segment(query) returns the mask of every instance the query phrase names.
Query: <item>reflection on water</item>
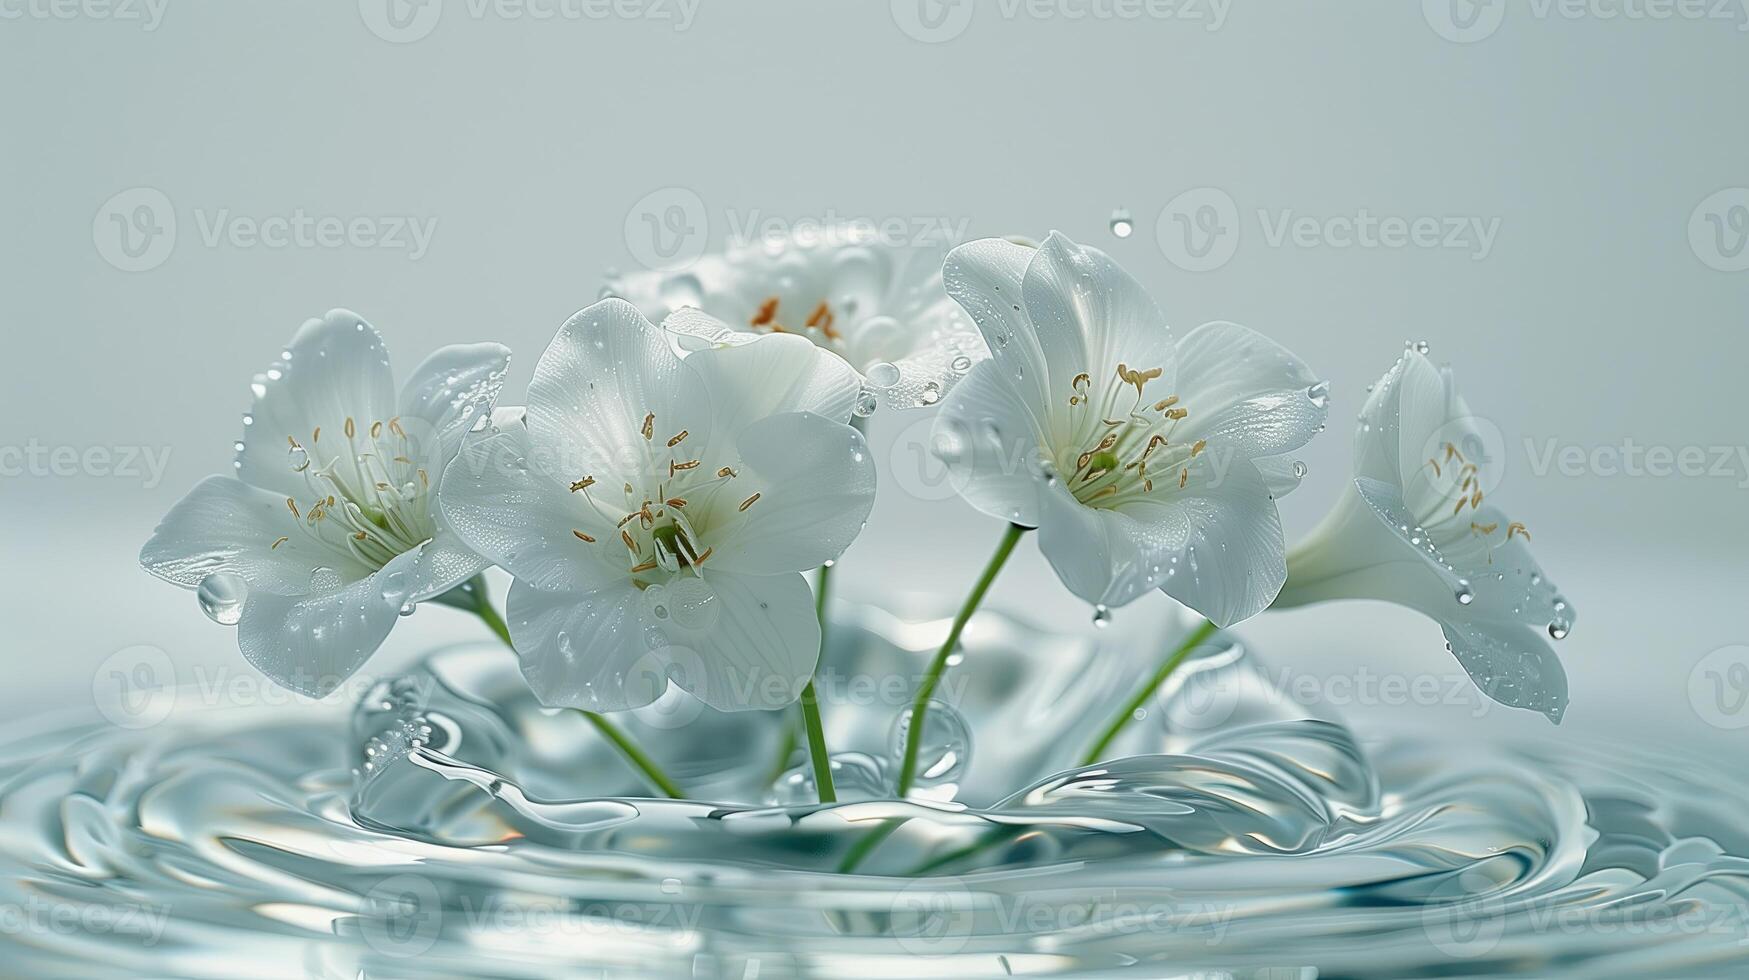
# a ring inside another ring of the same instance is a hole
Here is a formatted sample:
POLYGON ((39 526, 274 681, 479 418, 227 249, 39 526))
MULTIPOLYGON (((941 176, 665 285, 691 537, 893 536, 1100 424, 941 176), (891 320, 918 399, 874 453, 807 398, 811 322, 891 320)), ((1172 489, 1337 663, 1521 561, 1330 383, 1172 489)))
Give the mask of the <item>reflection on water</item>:
POLYGON ((1525 976, 1739 976, 1749 969, 1749 794, 1685 763, 1612 747, 1556 758, 1513 746, 1358 738, 1340 723, 1272 697, 1254 655, 1231 643, 1193 659, 1156 706, 1112 746, 1113 761, 1076 769, 1075 758, 1151 664, 1100 653, 1093 639, 1050 638, 994 614, 973 621, 962 655, 977 667, 952 674, 920 755, 930 776, 907 803, 887 799, 906 689, 947 626, 844 607, 821 683, 843 803, 814 806, 801 751, 783 760, 787 719, 775 713, 716 714, 677 694, 630 716, 626 725, 700 802, 654 801, 580 716, 535 705, 506 651, 475 645, 443 651, 355 707, 209 710, 134 733, 97 725, 45 732, 9 746, 0 762, 0 924, 11 944, 6 974, 209 976, 606 975, 715 977, 1086 975, 1284 977, 1525 976))

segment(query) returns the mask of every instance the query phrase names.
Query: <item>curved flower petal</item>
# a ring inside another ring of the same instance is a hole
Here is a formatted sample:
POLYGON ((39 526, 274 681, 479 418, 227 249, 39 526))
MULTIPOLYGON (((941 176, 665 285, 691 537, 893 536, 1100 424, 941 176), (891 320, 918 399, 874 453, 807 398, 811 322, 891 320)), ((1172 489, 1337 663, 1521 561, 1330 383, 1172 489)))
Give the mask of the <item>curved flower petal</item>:
POLYGON ((977 240, 955 248, 948 253, 943 272, 945 290, 974 320, 987 345, 999 376, 1010 379, 1039 432, 1046 431, 1048 395, 1051 375, 1039 337, 1023 305, 1022 292, 1026 269, 1037 249, 998 238, 977 240))
POLYGON ((862 385, 857 373, 842 359, 802 337, 791 335, 768 335, 749 343, 708 348, 688 355, 685 362, 707 395, 712 412, 712 434, 718 439, 731 442, 739 439, 748 426, 770 416, 787 412, 809 412, 837 422, 849 422, 862 385))
POLYGON ((1081 506, 1061 486, 1045 492, 1039 546, 1070 590, 1086 600, 1113 606, 1128 602, 1155 586, 1224 628, 1267 609, 1287 578, 1280 520, 1268 489, 1254 464, 1237 458, 1219 478, 1198 480, 1158 497, 1127 503, 1115 511, 1081 506))
POLYGON ((1190 412, 1182 439, 1205 439, 1215 448, 1230 448, 1249 458, 1279 455, 1302 447, 1324 426, 1328 410, 1317 379, 1303 361, 1277 343, 1248 328, 1228 322, 1211 322, 1194 329, 1177 346, 1179 376, 1178 393, 1190 412))
POLYGON ((1024 304, 1038 337, 1043 355, 1052 372, 1050 390, 1068 392, 1073 376, 1084 371, 1105 378, 1121 363, 1137 369, 1162 368, 1163 388, 1174 391, 1177 353, 1169 327, 1152 299, 1136 280, 1099 249, 1080 246, 1053 230, 1030 260, 1023 283, 1024 304))
POLYGON ((444 594, 468 581, 492 565, 490 561, 473 550, 458 534, 439 519, 437 529, 431 539, 425 543, 420 553, 420 559, 409 573, 411 577, 409 602, 417 603, 444 594))
POLYGON ((1504 705, 1538 711, 1558 725, 1568 703, 1568 683, 1562 664, 1549 646, 1529 628, 1521 625, 1477 620, 1440 622, 1442 629, 1452 652, 1480 690, 1489 697, 1504 705))
POLYGON ((559 592, 533 588, 520 579, 513 583, 506 601, 506 618, 525 678, 539 701, 550 707, 574 707, 597 712, 625 710, 651 704, 667 689, 667 678, 661 658, 653 653, 646 629, 640 593, 624 575, 616 582, 589 591, 559 592))
POLYGON ((720 570, 704 573, 711 596, 700 629, 669 624, 662 629, 671 645, 663 651, 672 667, 671 679, 703 702, 721 711, 780 708, 794 702, 815 670, 820 644, 820 631, 811 590, 802 574, 749 575, 720 570))
POLYGON ((840 556, 859 534, 873 506, 876 476, 872 457, 860 432, 851 427, 810 413, 790 412, 757 420, 742 431, 736 446, 742 465, 733 493, 719 493, 709 502, 711 527, 727 528, 729 539, 718 545, 709 566, 757 576, 808 570, 840 556), (749 505, 740 489, 759 494, 749 505))
POLYGON ((480 418, 490 412, 501 388, 508 368, 510 353, 508 348, 494 342, 440 347, 413 370, 399 396, 399 412, 403 428, 411 430, 410 420, 416 420, 437 439, 425 457, 439 471, 459 450, 462 440, 480 418))
POLYGON ((281 495, 228 477, 210 476, 194 487, 161 521, 139 555, 142 564, 151 574, 185 588, 196 588, 203 579, 218 572, 240 575, 253 589, 293 594, 309 590, 313 569, 330 567, 346 579, 360 578, 374 570, 362 562, 322 546, 305 535, 281 495))
POLYGON ((1041 437, 1025 400, 1000 375, 1002 368, 997 360, 976 364, 968 376, 947 397, 933 426, 931 444, 959 495, 982 513, 1028 527, 1039 525, 1041 437))
POLYGON ((1251 460, 1262 476, 1269 491, 1274 498, 1279 500, 1300 487, 1304 476, 1305 468, 1303 463, 1284 455, 1259 458, 1251 460))
POLYGON ((417 548, 397 556, 378 571, 327 593, 302 592, 290 595, 252 588, 238 624, 238 646, 250 664, 280 685, 312 697, 324 697, 352 675, 378 647, 396 623, 402 606, 411 598, 411 572, 420 555, 417 548))
POLYGON ((452 528, 467 546, 527 584, 548 591, 586 592, 626 579, 625 566, 608 557, 618 545, 613 523, 589 507, 582 495, 571 493, 562 476, 551 471, 552 460, 531 445, 531 434, 521 424, 494 425, 468 439, 457 459, 447 469, 439 492, 440 524, 452 528), (578 530, 597 540, 587 543, 575 535, 578 530))
POLYGON ((349 417, 364 425, 391 418, 396 412, 395 393, 387 348, 375 329, 354 313, 337 308, 322 318, 305 321, 286 350, 290 356, 276 362, 252 384, 255 396, 236 462, 237 476, 246 482, 291 496, 307 493, 307 483, 288 461, 288 438, 305 444, 318 442, 314 432, 321 427, 329 440, 340 439, 342 426, 349 417))
POLYGON ((694 438, 709 439, 710 406, 662 332, 624 300, 608 298, 577 313, 564 324, 537 363, 527 394, 527 424, 534 446, 551 455, 552 471, 573 481, 590 475, 611 486, 640 473, 648 464, 643 431, 647 420, 667 438, 681 425, 692 427, 694 438))

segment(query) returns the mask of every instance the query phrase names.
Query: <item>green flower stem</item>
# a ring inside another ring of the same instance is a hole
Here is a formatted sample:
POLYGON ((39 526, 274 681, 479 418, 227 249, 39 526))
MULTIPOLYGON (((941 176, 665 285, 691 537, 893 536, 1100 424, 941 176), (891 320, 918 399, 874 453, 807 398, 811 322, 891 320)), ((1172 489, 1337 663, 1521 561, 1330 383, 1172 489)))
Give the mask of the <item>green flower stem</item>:
MULTIPOLYGON (((654 787, 671 799, 685 799, 683 792, 630 737, 600 714, 578 709, 600 734, 616 747, 625 757, 654 787)), ((478 575, 468 583, 467 587, 473 598, 473 611, 506 645, 514 649, 506 622, 491 605, 483 575, 478 575)))
POLYGON ((939 682, 947 661, 956 646, 969 619, 981 603, 996 577, 1009 558, 1022 535, 1031 529, 1011 524, 953 622, 946 640, 931 663, 916 694, 908 725, 904 758, 898 775, 897 792, 901 799, 905 797, 912 786, 928 704, 939 682))
POLYGON ((1084 766, 1090 765, 1102 759, 1102 753, 1132 719, 1134 715, 1171 675, 1193 650, 1204 643, 1218 628, 1211 622, 1205 621, 1184 640, 1181 644, 1161 665, 1149 680, 1138 690, 1130 701, 1113 718, 1100 737, 1085 754, 1078 765, 1084 766))
MULTIPOLYGON (((801 695, 801 706, 807 730, 807 737, 815 778, 818 800, 822 804, 836 802, 835 788, 830 768, 830 759, 824 736, 823 722, 820 714, 814 682, 811 676, 801 695)), ((819 568, 816 589, 816 613, 820 628, 820 657, 824 658, 827 627, 826 604, 832 564, 829 562, 819 568)))

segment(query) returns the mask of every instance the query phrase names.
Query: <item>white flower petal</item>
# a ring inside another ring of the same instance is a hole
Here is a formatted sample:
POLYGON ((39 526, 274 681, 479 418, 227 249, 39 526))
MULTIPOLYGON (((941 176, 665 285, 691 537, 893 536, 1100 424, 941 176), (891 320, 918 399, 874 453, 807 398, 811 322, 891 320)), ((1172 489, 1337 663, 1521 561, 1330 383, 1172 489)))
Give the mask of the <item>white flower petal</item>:
POLYGON ((1298 489, 1304 479, 1304 464, 1288 456, 1270 456, 1251 460, 1262 476, 1272 496, 1278 500, 1298 489))
POLYGON ((534 588, 519 579, 512 585, 506 601, 506 617, 525 679, 543 706, 579 708, 598 712, 626 710, 650 704, 666 690, 667 680, 660 657, 652 653, 639 591, 623 575, 618 582, 585 592, 557 592, 534 588))
POLYGON ((492 565, 490 561, 476 552, 456 533, 440 521, 436 532, 420 551, 420 559, 410 572, 411 580, 409 601, 417 603, 444 594, 466 582, 492 565))
POLYGON ((703 524, 728 537, 710 542, 715 551, 707 567, 763 576, 811 569, 840 556, 860 532, 874 503, 876 470, 862 434, 850 426, 809 413, 791 412, 760 419, 742 430, 736 448, 741 461, 740 474, 708 504, 712 511, 703 524), (760 498, 743 508, 743 503, 756 491, 760 498))
POLYGON ((238 624, 238 647, 252 666, 284 687, 312 697, 323 697, 352 675, 379 646, 396 623, 402 605, 410 599, 411 571, 420 556, 417 549, 399 555, 377 572, 355 580, 334 591, 314 595, 306 590, 292 595, 252 588, 238 624))
POLYGON ((501 388, 509 365, 510 350, 498 343, 445 346, 435 351, 412 372, 398 397, 402 428, 412 432, 411 419, 422 423, 421 428, 437 436, 426 458, 433 467, 431 477, 436 480, 443 465, 453 458, 462 441, 481 416, 490 412, 501 388))
POLYGON ((1038 431, 1045 431, 1051 372, 1035 329, 1023 305, 1023 285, 1027 266, 1037 250, 998 238, 977 240, 957 247, 948 253, 943 272, 945 291, 972 317, 985 341, 1000 376, 1009 379, 1035 419, 1038 431))
POLYGON ((1123 504, 1117 511, 1081 506, 1060 486, 1045 495, 1047 502, 1040 526, 1040 547, 1069 589, 1086 600, 1115 607, 1156 586, 1224 629, 1267 608, 1285 582, 1286 570, 1279 516, 1262 476, 1248 460, 1235 459, 1224 473, 1190 481, 1184 488, 1161 489, 1152 498, 1123 504))
POLYGON ((750 575, 707 569, 704 579, 712 594, 707 628, 663 627, 671 645, 663 652, 673 666, 671 679, 708 705, 722 711, 781 708, 795 701, 815 670, 820 644, 820 631, 812 592, 802 574, 750 575))
POLYGON ((862 386, 859 377, 844 360, 795 335, 769 335, 750 343, 704 349, 686 356, 685 363, 707 395, 711 409, 711 434, 726 445, 733 444, 752 423, 783 412, 810 412, 838 422, 848 422, 862 386))
POLYGON ((612 561, 619 538, 612 522, 593 511, 581 494, 570 493, 564 475, 552 472, 553 461, 531 445, 531 434, 521 424, 495 425, 469 438, 457 458, 447 469, 439 493, 440 517, 471 549, 508 571, 520 581, 545 590, 584 592, 627 579, 625 564, 612 561), (593 543, 580 540, 573 532, 582 531, 597 540, 593 543))
POLYGON ((1099 249, 1080 246, 1054 231, 1037 250, 1027 268, 1023 284, 1024 303, 1051 371, 1050 391, 1069 392, 1073 376, 1084 371, 1095 376, 1096 383, 1104 383, 1120 363, 1139 370, 1162 368, 1161 390, 1175 391, 1177 351, 1169 327, 1149 294, 1124 270, 1099 249))
POLYGON ((338 309, 304 323, 287 348, 291 357, 276 362, 253 382, 255 397, 237 459, 237 475, 247 483, 299 497, 307 493, 307 483, 288 460, 289 438, 307 446, 315 442, 315 430, 322 427, 326 444, 341 445, 343 424, 350 417, 361 427, 393 417, 396 411, 395 392, 387 349, 377 331, 352 312, 338 309))
POLYGON ((366 575, 375 570, 349 555, 330 549, 307 536, 286 505, 286 497, 227 477, 211 476, 195 486, 163 519, 141 551, 140 562, 150 573, 184 588, 196 588, 205 577, 220 572, 241 576, 253 589, 295 594, 309 589, 313 569, 329 567, 348 580, 366 575))
POLYGON ((978 363, 943 403, 932 430, 931 447, 944 465, 954 488, 973 508, 997 518, 1030 527, 1039 525, 1041 436, 1025 399, 1001 375, 1002 365, 995 360, 978 363))
POLYGON ((649 414, 663 441, 684 426, 699 440, 709 439, 710 412, 707 401, 662 332, 625 301, 609 298, 578 312, 564 324, 537 363, 527 396, 527 422, 532 446, 549 456, 549 465, 558 474, 574 480, 592 476, 610 487, 642 472, 646 462, 642 430, 649 414))
POLYGON ((1558 725, 1568 704, 1568 685, 1563 666, 1548 644, 1530 628, 1519 624, 1472 620, 1442 622, 1441 626, 1452 652, 1480 690, 1489 697, 1504 705, 1538 711, 1558 725))
POLYGON ((1178 393, 1189 413, 1181 439, 1205 439, 1216 448, 1230 448, 1249 458, 1283 454, 1302 447, 1324 426, 1327 413, 1325 400, 1310 393, 1318 380, 1304 363, 1277 343, 1248 328, 1228 322, 1210 322, 1190 332, 1177 346, 1179 378, 1178 393))

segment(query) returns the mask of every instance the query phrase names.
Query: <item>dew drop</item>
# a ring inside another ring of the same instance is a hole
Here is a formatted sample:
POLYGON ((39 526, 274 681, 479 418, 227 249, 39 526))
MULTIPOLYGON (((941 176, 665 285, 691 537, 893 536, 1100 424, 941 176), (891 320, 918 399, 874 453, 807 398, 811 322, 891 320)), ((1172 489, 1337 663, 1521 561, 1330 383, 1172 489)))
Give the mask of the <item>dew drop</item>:
POLYGON ((1092 622, 1095 627, 1101 629, 1108 627, 1111 623, 1113 618, 1111 610, 1103 604, 1099 604, 1094 607, 1092 618, 1092 622))
POLYGON ((319 593, 329 592, 339 589, 342 583, 339 573, 332 568, 324 566, 317 566, 311 571, 310 582, 312 591, 319 593))
POLYGON ((247 581, 232 573, 218 572, 207 576, 199 582, 196 592, 198 601, 204 614, 215 623, 225 626, 235 626, 240 620, 248 592, 247 581))
POLYGON ((867 373, 867 378, 870 383, 881 388, 889 388, 897 384, 900 379, 900 371, 897 366, 889 362, 881 361, 870 366, 867 373))
POLYGON ((1295 460, 1292 465, 1292 472, 1296 480, 1301 480, 1307 475, 1307 466, 1303 461, 1295 460))
POLYGON ((307 450, 302 445, 293 445, 288 448, 288 466, 294 471, 301 471, 309 466, 310 460, 307 450))
POLYGON ((1571 627, 1570 621, 1562 618, 1558 618, 1551 621, 1548 625, 1548 633, 1551 638, 1557 640, 1563 640, 1568 634, 1571 627))
POLYGON ((1469 605, 1473 602, 1475 597, 1473 592, 1467 582, 1460 582, 1455 592, 1456 601, 1461 605, 1469 605))
POLYGON ((1328 382, 1321 381, 1305 389, 1306 397, 1316 406, 1320 408, 1326 407, 1328 402, 1329 386, 1328 382))
POLYGON ((922 404, 927 405, 931 405, 935 404, 940 400, 941 394, 939 382, 931 381, 926 383, 919 397, 922 404))
POLYGON ((878 408, 878 400, 875 393, 865 388, 861 390, 853 407, 853 412, 857 417, 864 418, 872 416, 878 408))

